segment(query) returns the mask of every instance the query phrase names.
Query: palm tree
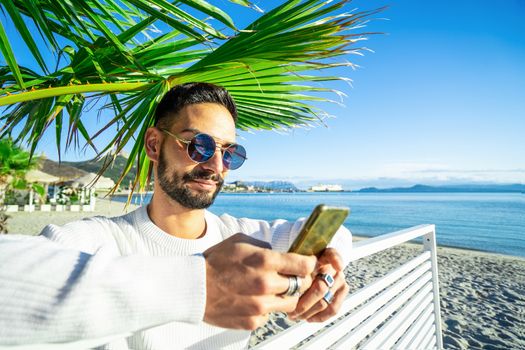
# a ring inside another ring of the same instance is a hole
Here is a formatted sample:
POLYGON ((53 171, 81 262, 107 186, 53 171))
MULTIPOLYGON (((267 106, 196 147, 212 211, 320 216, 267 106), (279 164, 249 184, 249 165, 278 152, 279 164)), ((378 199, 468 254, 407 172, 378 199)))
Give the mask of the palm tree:
MULTIPOLYGON (((12 140, 8 138, 5 138, 0 140, 0 233, 7 233, 7 220, 9 217, 3 211, 5 194, 11 189, 26 189, 28 185, 25 179, 26 172, 36 166, 37 158, 31 158, 30 153, 15 145, 12 140)), ((32 188, 42 195, 43 195, 43 187, 35 184, 32 188)))
POLYGON ((30 153, 15 145, 11 139, 7 138, 3 139, 0 139, 0 207, 3 203, 3 199, 2 192, 9 186, 22 189, 27 187, 27 184, 25 180, 25 175, 28 170, 33 169, 36 165, 37 158, 31 158, 30 153))
MULTIPOLYGON (((143 133, 153 122, 154 110, 162 95, 174 85, 192 81, 204 81, 222 85, 230 91, 238 106, 239 116, 237 127, 242 130, 288 128, 309 124, 323 119, 324 113, 312 104, 326 100, 325 92, 338 92, 317 83, 347 78, 328 75, 323 71, 330 68, 354 65, 348 60, 348 54, 361 52, 364 48, 356 46, 368 34, 360 31, 369 18, 379 10, 359 12, 344 12, 347 0, 290 0, 264 14, 243 30, 237 29, 228 13, 204 0, 183 0, 174 2, 160 0, 0 0, 2 11, 18 30, 20 37, 8 37, 4 24, 0 24, 0 49, 6 64, 0 67, 0 106, 7 106, 1 118, 0 136, 11 135, 19 130, 16 142, 27 141, 33 154, 43 134, 51 129, 55 129, 57 149, 60 155, 62 134, 67 135, 65 148, 78 147, 81 139, 96 151, 99 158, 106 157, 106 167, 130 141, 134 145, 121 179, 128 173, 135 161, 138 167, 135 183, 144 189, 150 174, 150 165, 143 149, 143 133), (84 112, 90 101, 97 101, 115 117, 90 136, 87 130, 84 112), (17 62, 12 43, 21 38, 38 69, 32 69, 17 62), (99 150, 95 144, 95 138, 108 129, 115 130, 113 138, 99 150), (52 64, 42 52, 52 52, 52 64), (38 33, 39 39, 35 39, 33 33, 38 33)), ((255 8, 248 0, 229 0, 234 3, 255 8)))

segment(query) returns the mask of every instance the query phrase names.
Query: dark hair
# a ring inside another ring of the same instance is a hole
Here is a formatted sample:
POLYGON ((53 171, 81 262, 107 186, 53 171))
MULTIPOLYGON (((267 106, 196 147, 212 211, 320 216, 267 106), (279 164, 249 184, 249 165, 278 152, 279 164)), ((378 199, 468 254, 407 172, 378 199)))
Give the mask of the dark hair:
POLYGON ((228 91, 222 87, 210 83, 194 82, 174 86, 166 93, 158 105, 155 112, 155 125, 161 127, 168 128, 172 125, 175 115, 187 105, 203 103, 216 103, 222 105, 229 111, 235 123, 237 120, 237 111, 235 103, 228 91))

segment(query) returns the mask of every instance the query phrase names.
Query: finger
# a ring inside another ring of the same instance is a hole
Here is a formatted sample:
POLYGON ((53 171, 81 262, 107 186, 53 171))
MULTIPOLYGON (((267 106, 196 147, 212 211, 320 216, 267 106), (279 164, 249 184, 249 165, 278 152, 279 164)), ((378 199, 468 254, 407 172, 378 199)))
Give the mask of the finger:
POLYGON ((313 282, 312 275, 308 275, 302 278, 301 279, 301 287, 299 292, 301 295, 305 293, 311 286, 311 285, 313 282))
POLYGON ((284 297, 267 295, 263 296, 248 296, 236 295, 235 298, 229 298, 216 305, 222 310, 222 318, 240 317, 261 316, 273 312, 290 312, 294 310, 297 304, 299 297, 297 296, 284 297))
POLYGON ((254 330, 264 325, 268 321, 269 315, 263 315, 261 316, 251 316, 247 317, 239 316, 224 318, 219 327, 233 329, 254 330))
POLYGON ((335 271, 335 270, 332 265, 325 265, 320 268, 315 276, 315 278, 326 284, 328 288, 330 288, 334 287, 336 280, 336 275, 339 273, 335 271))
POLYGON ((303 277, 312 274, 314 270, 317 263, 317 258, 314 256, 306 256, 294 253, 282 253, 272 252, 276 254, 275 255, 274 266, 277 272, 286 275, 295 275, 303 277))
POLYGON ((326 248, 323 252, 321 256, 319 258, 318 266, 325 264, 331 264, 337 271, 341 271, 345 268, 344 267, 343 261, 340 255, 335 248, 326 248))
MULTIPOLYGON (((308 275, 304 277, 296 276, 298 280, 299 286, 298 294, 301 295, 307 291, 311 286, 313 280, 312 279, 311 275, 308 275)), ((290 287, 290 282, 291 284, 290 277, 292 276, 281 276, 286 278, 286 282, 283 282, 282 286, 280 287, 279 292, 273 294, 275 294, 284 297, 290 287)), ((282 281, 282 279, 279 280, 282 281)))
POLYGON ((271 245, 268 242, 256 239, 252 237, 245 234, 239 232, 232 236, 230 239, 235 242, 241 242, 253 245, 258 247, 267 249, 271 249, 271 245))
POLYGON ((267 249, 260 249, 255 251, 244 259, 243 258, 243 263, 254 268, 274 271, 284 275, 294 275, 303 277, 312 273, 313 272, 317 262, 317 258, 314 256, 305 256, 293 253, 281 253, 267 249))
POLYGON ((336 293, 333 300, 331 304, 329 305, 323 310, 307 318, 307 322, 323 322, 332 317, 336 315, 339 311, 347 295, 349 290, 349 286, 345 283, 336 293))
MULTIPOLYGON (((326 305, 322 304, 318 304, 320 300, 324 297, 329 288, 326 283, 319 278, 315 278, 312 282, 311 287, 304 293, 300 299, 295 311, 289 315, 291 319, 298 318, 302 319, 309 315, 313 315, 314 314, 308 311, 314 308, 315 313, 321 311, 326 305)), ((333 287, 337 288, 339 287, 336 283, 342 284, 342 282, 337 280, 337 275, 335 271, 331 265, 325 265, 323 268, 324 273, 328 273, 336 276, 335 278, 335 282, 333 287)))
POLYGON ((317 263, 317 258, 313 255, 308 256, 292 253, 283 253, 278 255, 282 258, 275 261, 275 267, 278 272, 284 275, 291 275, 302 276, 302 277, 310 275, 314 272, 315 267, 317 263))
POLYGON ((264 304, 263 310, 267 313, 274 312, 283 312, 288 313, 293 311, 296 307, 297 303, 299 299, 299 296, 289 296, 285 297, 275 296, 268 296, 261 299, 264 304))
MULTIPOLYGON (((250 269, 243 276, 242 283, 239 283, 239 287, 236 292, 242 295, 260 296, 264 295, 281 296, 287 292, 290 287, 290 280, 291 276, 286 276, 273 272, 267 272, 258 271, 255 269, 250 269)), ((298 293, 301 294, 308 290, 312 283, 312 278, 310 274, 304 277, 294 276, 298 278, 299 288, 298 293)))
POLYGON ((305 319, 307 320, 313 316, 314 316, 322 312, 328 305, 325 301, 321 299, 321 300, 317 301, 313 306, 303 313, 291 319, 305 319))
POLYGON ((267 314, 273 312, 290 312, 294 310, 297 304, 299 297, 297 296, 284 297, 274 296, 260 296, 247 299, 242 307, 236 310, 236 315, 241 316, 259 316, 267 314))

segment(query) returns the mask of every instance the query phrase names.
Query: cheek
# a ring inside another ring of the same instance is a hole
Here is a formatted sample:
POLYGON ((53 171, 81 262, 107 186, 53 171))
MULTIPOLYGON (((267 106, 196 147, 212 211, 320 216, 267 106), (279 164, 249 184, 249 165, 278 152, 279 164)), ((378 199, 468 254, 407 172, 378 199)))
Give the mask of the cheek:
POLYGON ((168 145, 164 145, 162 149, 160 157, 162 157, 166 163, 166 169, 173 171, 179 171, 184 168, 192 168, 195 163, 191 161, 188 156, 185 149, 175 150, 169 148, 168 145))

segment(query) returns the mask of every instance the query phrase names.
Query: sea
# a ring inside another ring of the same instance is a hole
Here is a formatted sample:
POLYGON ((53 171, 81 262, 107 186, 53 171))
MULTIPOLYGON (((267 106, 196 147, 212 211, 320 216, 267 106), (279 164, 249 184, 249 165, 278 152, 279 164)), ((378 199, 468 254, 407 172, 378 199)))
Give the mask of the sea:
MULTIPOLYGON (((317 204, 321 204, 350 207, 351 212, 344 224, 354 235, 371 237, 423 224, 436 224, 436 237, 438 245, 470 249, 516 256, 525 257, 525 194, 521 193, 365 193, 353 192, 317 193, 299 192, 297 193, 221 193, 209 210, 218 215, 226 213, 236 217, 244 217, 267 220, 283 219, 294 220, 300 217, 307 217, 317 204)), ((142 197, 143 203, 149 203, 150 195, 142 197)), ((141 199, 137 196, 133 201, 137 204, 141 199)), ((126 201, 125 197, 116 200, 126 201)))

